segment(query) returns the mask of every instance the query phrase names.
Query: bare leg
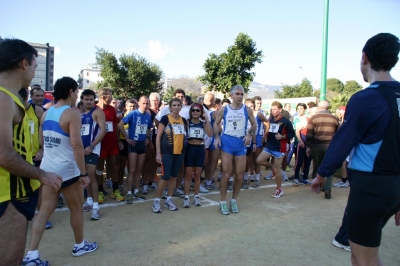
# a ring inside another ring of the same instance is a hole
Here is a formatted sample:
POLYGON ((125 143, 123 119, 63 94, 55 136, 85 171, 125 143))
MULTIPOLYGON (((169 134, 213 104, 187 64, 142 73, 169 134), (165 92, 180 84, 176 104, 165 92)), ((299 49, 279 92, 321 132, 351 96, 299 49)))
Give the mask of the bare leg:
POLYGON ((185 167, 185 175, 184 190, 184 194, 187 195, 189 194, 190 187, 190 183, 192 178, 193 170, 194 172, 194 167, 185 167))
POLYGON ((281 170, 282 161, 285 161, 285 157, 283 155, 282 157, 278 159, 279 158, 274 158, 274 168, 273 168, 275 176, 275 180, 277 185, 277 188, 281 188, 282 178, 282 173, 283 169, 281 170))
POLYGON ((73 230, 75 239, 75 243, 78 244, 82 243, 84 239, 83 228, 84 223, 83 218, 83 189, 80 181, 79 181, 63 189, 62 190, 64 196, 68 204, 70 211, 70 223, 73 230))
POLYGON ((130 152, 128 155, 129 164, 128 179, 128 190, 131 190, 133 185, 135 185, 135 189, 139 189, 139 185, 140 181, 137 175, 137 165, 138 155, 139 154, 130 152))
POLYGON ((200 186, 200 176, 202 171, 202 167, 194 167, 194 194, 197 195, 199 194, 200 186))
POLYGON ((89 186, 86 188, 87 190, 88 197, 93 197, 93 202, 98 202, 98 185, 96 179, 95 171, 97 166, 95 165, 90 164, 86 164, 86 169, 88 173, 90 180, 89 186))
POLYGON ((243 176, 246 163, 246 156, 244 155, 242 156, 236 156, 234 157, 235 175, 235 179, 233 192, 232 199, 237 199, 237 197, 240 191, 242 184, 243 180, 243 176))
MULTIPOLYGON (((104 164, 105 160, 99 158, 98 163, 96 169, 98 171, 99 171, 103 172, 104 170, 104 164)), ((103 185, 104 181, 104 179, 103 174, 99 175, 96 172, 96 179, 98 186, 103 185)))
POLYGON ((220 191, 221 201, 226 201, 227 186, 229 178, 232 173, 233 169, 232 167, 233 163, 233 155, 227 153, 223 151, 221 151, 221 163, 223 166, 223 175, 220 182, 220 191))
POLYGON ((28 222, 26 217, 16 210, 13 204, 10 201, 4 213, 0 219, 0 251, 0 260, 2 265, 20 265, 23 259, 26 240, 28 222))
POLYGON ((372 248, 359 245, 351 241, 349 241, 351 249, 351 254, 352 252, 351 259, 352 265, 357 266, 375 266, 379 265, 379 266, 383 265, 378 255, 379 247, 372 248))

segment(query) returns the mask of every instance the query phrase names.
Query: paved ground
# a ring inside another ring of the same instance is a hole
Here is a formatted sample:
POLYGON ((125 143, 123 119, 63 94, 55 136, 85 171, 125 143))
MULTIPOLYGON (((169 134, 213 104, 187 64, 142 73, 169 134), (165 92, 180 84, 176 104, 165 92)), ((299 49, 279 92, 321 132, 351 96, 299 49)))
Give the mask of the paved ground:
MULTIPOLYGON (((285 194, 282 198, 276 199, 270 197, 276 187, 273 180, 262 180, 260 188, 240 191, 238 202, 240 214, 221 215, 218 210, 219 192, 202 193, 202 207, 193 207, 172 212, 164 208, 161 214, 152 214, 151 207, 155 192, 150 192, 146 201, 135 202, 131 205, 116 202, 107 197, 101 209, 102 218, 98 221, 90 221, 90 213, 85 213, 85 238, 91 241, 97 241, 100 247, 96 252, 76 258, 70 255, 74 241, 72 231, 69 225, 69 213, 67 208, 57 210, 51 218, 54 228, 45 232, 39 250, 43 259, 48 260, 51 265, 350 265, 350 253, 332 246, 331 242, 340 225, 349 190, 344 188, 333 188, 331 200, 327 200, 311 191, 309 186, 294 187, 287 181, 283 187, 285 194)), ((399 244, 400 229, 394 225, 393 218, 384 229, 380 254, 385 265, 400 265, 399 244)), ((182 206, 182 199, 174 198, 178 207, 182 206)), ((28 243, 31 235, 28 230, 28 243)))

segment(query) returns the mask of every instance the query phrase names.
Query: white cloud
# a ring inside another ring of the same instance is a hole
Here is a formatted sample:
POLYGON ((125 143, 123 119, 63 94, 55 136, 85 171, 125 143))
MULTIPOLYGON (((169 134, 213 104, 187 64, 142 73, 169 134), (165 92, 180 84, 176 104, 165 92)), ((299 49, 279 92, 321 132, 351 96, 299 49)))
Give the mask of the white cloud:
POLYGON ((59 47, 55 46, 54 49, 54 53, 56 54, 60 54, 61 53, 61 49, 59 47))
POLYGON ((147 44, 147 45, 149 56, 152 59, 157 59, 164 58, 168 52, 171 52, 175 50, 169 46, 168 44, 164 44, 164 45, 159 41, 158 40, 154 41, 153 40, 149 40, 147 44))

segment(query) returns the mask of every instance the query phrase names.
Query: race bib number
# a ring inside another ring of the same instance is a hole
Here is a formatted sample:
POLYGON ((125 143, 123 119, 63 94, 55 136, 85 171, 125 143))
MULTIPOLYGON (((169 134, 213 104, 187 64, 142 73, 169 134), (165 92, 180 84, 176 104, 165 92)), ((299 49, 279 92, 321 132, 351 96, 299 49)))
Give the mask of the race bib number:
POLYGON ((181 134, 185 135, 185 128, 183 124, 174 124, 173 126, 172 124, 173 129, 173 133, 177 135, 181 134))
POLYGON ((274 133, 278 133, 279 127, 279 125, 275 123, 270 123, 270 125, 269 132, 274 133))
POLYGON ((239 131, 243 131, 244 129, 244 121, 242 120, 228 120, 225 126, 226 126, 228 130, 239 131))
POLYGON ((201 128, 190 128, 189 135, 190 138, 203 138, 204 136, 204 130, 201 128))
POLYGON ((144 124, 140 124, 142 125, 137 125, 136 127, 135 134, 146 134, 146 132, 147 126, 144 124))
POLYGON ((83 124, 81 128, 81 136, 85 136, 89 135, 90 125, 88 124, 83 124))
POLYGON ((32 134, 34 134, 34 130, 35 124, 34 126, 34 121, 29 121, 30 134, 34 135, 32 134))
POLYGON ((106 122, 106 132, 113 132, 113 122, 106 122))

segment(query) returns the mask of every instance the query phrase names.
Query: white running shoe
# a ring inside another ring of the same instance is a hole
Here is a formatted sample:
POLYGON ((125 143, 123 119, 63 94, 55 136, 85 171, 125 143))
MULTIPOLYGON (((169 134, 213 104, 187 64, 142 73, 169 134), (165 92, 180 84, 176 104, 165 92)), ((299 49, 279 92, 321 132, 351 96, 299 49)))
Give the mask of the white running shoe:
POLYGON ((342 187, 343 184, 344 186, 344 182, 342 181, 340 181, 333 184, 334 187, 342 187))

